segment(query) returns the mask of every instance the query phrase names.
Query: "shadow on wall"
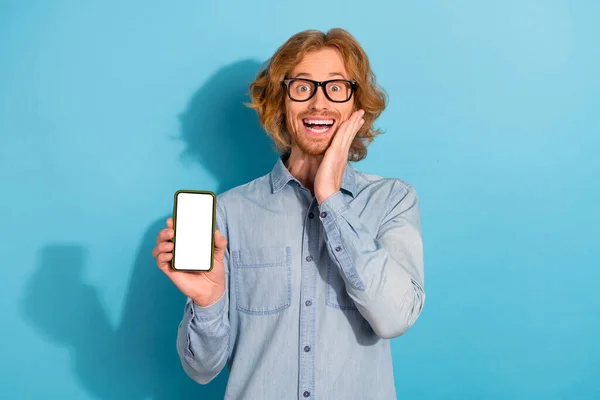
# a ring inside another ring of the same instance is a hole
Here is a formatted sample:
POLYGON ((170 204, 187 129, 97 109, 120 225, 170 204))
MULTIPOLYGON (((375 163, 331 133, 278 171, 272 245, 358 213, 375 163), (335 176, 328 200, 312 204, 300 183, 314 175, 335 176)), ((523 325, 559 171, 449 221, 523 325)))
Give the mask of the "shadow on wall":
MULTIPOLYGON (((165 400, 189 398, 206 399, 223 399, 228 374, 226 369, 208 385, 198 385, 185 374, 178 358, 175 345, 178 324, 182 318, 185 298, 171 282, 157 267, 151 254, 158 233, 170 214, 157 218, 148 228, 140 243, 128 291, 122 319, 116 330, 112 327, 95 288, 84 281, 85 269, 90 256, 85 245, 78 243, 52 243, 41 249, 38 255, 38 266, 25 290, 22 308, 26 320, 39 330, 68 349, 70 353, 75 373, 81 384, 93 397, 103 400, 133 400, 142 399, 165 400)), ((219 183, 217 194, 268 173, 277 159, 270 140, 259 125, 256 113, 242 104, 247 101, 248 85, 260 68, 260 62, 247 59, 222 68, 197 91, 190 101, 187 109, 179 116, 181 124, 181 138, 186 144, 184 158, 197 162, 214 175, 219 183)))

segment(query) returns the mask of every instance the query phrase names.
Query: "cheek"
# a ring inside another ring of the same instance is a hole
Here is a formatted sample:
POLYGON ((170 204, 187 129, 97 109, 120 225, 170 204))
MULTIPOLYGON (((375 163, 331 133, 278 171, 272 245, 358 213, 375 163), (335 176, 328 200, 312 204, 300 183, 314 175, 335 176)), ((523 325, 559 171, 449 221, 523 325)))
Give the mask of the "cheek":
POLYGON ((343 117, 343 121, 349 119, 354 111, 356 111, 354 101, 352 101, 342 105, 339 109, 343 117))
POLYGON ((298 117, 299 113, 303 110, 300 110, 292 104, 293 105, 287 104, 286 105, 285 113, 288 124, 295 126, 298 124, 298 117))

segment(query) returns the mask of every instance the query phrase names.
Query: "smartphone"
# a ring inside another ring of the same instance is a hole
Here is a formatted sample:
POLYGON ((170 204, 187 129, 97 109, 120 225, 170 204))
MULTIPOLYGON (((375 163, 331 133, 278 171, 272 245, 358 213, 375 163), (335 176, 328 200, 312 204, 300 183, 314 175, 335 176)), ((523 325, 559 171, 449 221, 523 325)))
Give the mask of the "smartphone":
POLYGON ((209 271, 213 269, 214 249, 214 236, 216 221, 216 195, 210 191, 186 190, 178 190, 174 196, 173 216, 174 242, 173 255, 171 263, 172 269, 182 271, 209 271))

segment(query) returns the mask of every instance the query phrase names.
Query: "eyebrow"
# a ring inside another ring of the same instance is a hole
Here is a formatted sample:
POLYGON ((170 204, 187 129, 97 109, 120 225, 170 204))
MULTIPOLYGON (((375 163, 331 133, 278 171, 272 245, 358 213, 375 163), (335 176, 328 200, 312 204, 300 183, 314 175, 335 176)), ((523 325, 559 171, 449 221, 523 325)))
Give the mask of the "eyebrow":
MULTIPOLYGON (((304 76, 310 78, 312 77, 312 75, 308 73, 302 72, 295 75, 297 76, 294 77, 298 78, 304 76)), ((331 77, 334 76, 340 76, 345 79, 345 77, 342 73, 338 72, 333 72, 329 73, 330 78, 331 77)))

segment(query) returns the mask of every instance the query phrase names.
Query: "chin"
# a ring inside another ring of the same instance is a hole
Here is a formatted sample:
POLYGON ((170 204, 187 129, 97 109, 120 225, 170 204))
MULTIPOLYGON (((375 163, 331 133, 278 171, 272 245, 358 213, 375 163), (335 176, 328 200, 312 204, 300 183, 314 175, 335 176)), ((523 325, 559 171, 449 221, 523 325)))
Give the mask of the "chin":
POLYGON ((296 145, 303 153, 316 156, 320 156, 324 154, 330 146, 333 138, 333 133, 330 133, 327 135, 322 134, 318 136, 308 134, 301 132, 296 138, 296 145))

